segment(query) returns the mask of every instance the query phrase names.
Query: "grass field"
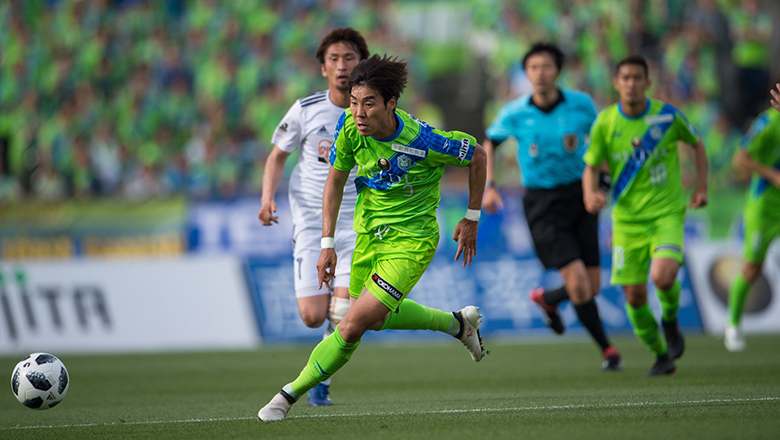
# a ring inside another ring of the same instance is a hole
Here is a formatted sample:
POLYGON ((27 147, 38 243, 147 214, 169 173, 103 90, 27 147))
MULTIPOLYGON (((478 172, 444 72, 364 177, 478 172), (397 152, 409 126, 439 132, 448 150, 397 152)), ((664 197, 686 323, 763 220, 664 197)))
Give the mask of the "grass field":
MULTIPOLYGON (((780 336, 750 336, 748 351, 740 354, 726 353, 719 338, 689 336, 687 350, 674 377, 650 378, 643 376, 654 359, 634 338, 622 337, 614 340, 624 355, 624 372, 611 374, 601 373, 599 356, 591 342, 583 340, 551 343, 488 343, 492 353, 479 364, 474 364, 458 343, 444 339, 442 344, 389 345, 363 344, 350 363, 335 376, 332 393, 336 406, 311 409, 302 399, 283 422, 265 423, 256 420, 257 411, 285 383, 296 376, 311 347, 271 348, 247 352, 197 353, 109 356, 61 356, 71 374, 70 392, 62 404, 48 411, 31 411, 18 403, 8 387, 0 401, 0 438, 62 439, 67 438, 193 438, 386 439, 654 439, 780 438, 780 336)), ((0 358, 0 370, 9 376, 19 358, 0 358)))

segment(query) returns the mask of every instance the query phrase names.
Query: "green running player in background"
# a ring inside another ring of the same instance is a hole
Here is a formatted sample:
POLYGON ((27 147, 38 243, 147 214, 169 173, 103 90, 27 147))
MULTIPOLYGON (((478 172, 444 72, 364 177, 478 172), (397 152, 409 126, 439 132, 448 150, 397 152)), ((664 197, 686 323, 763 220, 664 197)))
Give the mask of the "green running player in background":
MULTIPOLYGON (((744 217, 745 230, 743 255, 744 259, 742 270, 735 278, 730 287, 728 304, 729 315, 725 330, 724 344, 728 350, 733 352, 745 350, 745 341, 740 325, 746 299, 753 283, 759 275, 768 249, 773 239, 780 236, 780 112, 780 106, 777 101, 780 95, 772 89, 772 108, 766 110, 755 119, 734 158, 734 165, 751 173, 752 177, 748 191, 744 217)), ((776 85, 780 92, 780 84, 776 85)))
POLYGON ((637 337, 658 357, 647 376, 670 375, 676 372, 675 360, 684 352, 684 341, 677 319, 681 287, 676 277, 683 260, 683 231, 686 208, 681 180, 677 141, 694 146, 697 184, 688 207, 697 208, 707 205, 707 167, 705 147, 682 113, 671 105, 644 96, 651 84, 646 61, 638 56, 630 56, 618 63, 613 85, 620 96, 619 102, 600 112, 591 130, 589 147, 584 157, 586 167, 583 176, 583 190, 585 207, 594 214, 606 205, 606 195, 598 187, 600 168, 605 161, 608 165, 612 180, 613 253, 612 284, 623 286, 627 301, 626 310, 637 337), (660 333, 658 324, 647 302, 647 287, 648 267, 661 303, 664 338, 660 333))
POLYGON ((337 122, 335 139, 330 152, 331 168, 323 191, 323 222, 320 260, 317 265, 320 285, 329 283, 334 278, 337 258, 334 248, 334 231, 344 187, 353 168, 359 166, 355 183, 358 193, 353 224, 357 237, 352 263, 349 292, 353 304, 333 333, 314 348, 309 360, 297 379, 286 385, 257 413, 261 421, 283 420, 293 404, 310 389, 328 378, 347 363, 368 330, 407 329, 427 329, 449 334, 460 340, 475 361, 479 362, 486 354, 479 332, 480 318, 477 307, 469 306, 452 313, 427 307, 406 298, 432 261, 439 239, 436 211, 440 198, 439 185, 446 165, 469 167, 469 196, 467 214, 456 226, 453 238, 458 244, 455 260, 463 256, 463 266, 469 265, 476 254, 477 229, 486 177, 486 154, 475 138, 462 132, 437 130, 397 108, 397 102, 407 82, 407 64, 391 58, 375 55, 356 65, 349 78, 350 106, 337 122))

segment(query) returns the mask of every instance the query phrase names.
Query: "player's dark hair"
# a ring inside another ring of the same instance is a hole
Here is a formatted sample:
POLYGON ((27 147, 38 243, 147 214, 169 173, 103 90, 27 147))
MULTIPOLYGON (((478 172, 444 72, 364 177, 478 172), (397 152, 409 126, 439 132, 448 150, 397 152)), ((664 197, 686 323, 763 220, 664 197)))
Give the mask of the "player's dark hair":
POLYGON ((386 54, 381 58, 377 53, 369 58, 358 63, 350 75, 348 83, 351 91, 353 87, 360 86, 364 86, 377 91, 382 97, 385 105, 393 97, 399 98, 406 86, 408 73, 406 61, 399 61, 397 57, 390 57, 386 54))
POLYGON ((616 66, 615 75, 617 75, 621 67, 625 65, 636 65, 640 66, 644 69, 646 78, 649 77, 649 70, 647 61, 642 57, 638 55, 630 55, 620 61, 616 66))
POLYGON ((365 60, 370 54, 366 41, 360 33, 351 27, 336 28, 328 34, 322 39, 316 52, 316 57, 323 65, 325 62, 325 54, 328 48, 333 44, 343 42, 349 45, 358 52, 361 60, 365 60))
POLYGON ((552 56, 558 71, 561 71, 565 57, 562 51, 555 45, 551 43, 537 42, 532 45, 530 50, 523 56, 522 63, 523 69, 525 69, 528 60, 531 56, 543 53, 547 53, 552 56))

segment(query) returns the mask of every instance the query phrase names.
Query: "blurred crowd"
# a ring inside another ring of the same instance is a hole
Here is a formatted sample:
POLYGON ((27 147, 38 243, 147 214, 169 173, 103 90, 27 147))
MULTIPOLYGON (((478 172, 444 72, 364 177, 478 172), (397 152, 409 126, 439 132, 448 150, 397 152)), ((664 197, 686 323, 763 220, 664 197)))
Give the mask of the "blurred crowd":
POLYGON ((529 90, 519 59, 535 40, 557 41, 568 57, 561 85, 588 91, 601 107, 615 100, 610 81, 615 62, 632 52, 650 59, 654 88, 651 95, 680 107, 699 131, 708 147, 715 188, 734 185, 728 166, 749 119, 759 111, 769 86, 769 53, 774 21, 757 0, 588 0, 542 1, 480 0, 429 2, 425 1, 289 0, 159 0, 13 0, 0 2, 0 201, 108 197, 143 199, 182 193, 196 199, 225 198, 258 193, 272 132, 294 100, 327 87, 314 54, 321 37, 334 27, 351 26, 364 33, 372 52, 395 54, 408 61, 412 80, 400 106, 437 126, 448 129, 447 103, 435 99, 443 78, 459 77, 467 90, 478 76, 486 93, 464 94, 475 103, 481 122, 470 130, 482 130, 502 104, 529 90))

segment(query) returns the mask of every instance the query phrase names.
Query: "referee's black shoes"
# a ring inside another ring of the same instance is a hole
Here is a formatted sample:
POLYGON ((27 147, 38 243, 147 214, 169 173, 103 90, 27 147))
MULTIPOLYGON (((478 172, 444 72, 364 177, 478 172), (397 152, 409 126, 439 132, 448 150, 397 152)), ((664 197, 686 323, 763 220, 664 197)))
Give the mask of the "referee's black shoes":
POLYGON ((561 335, 564 333, 565 329, 561 319, 557 311, 557 306, 548 305, 543 298, 544 289, 540 287, 532 290, 529 296, 532 302, 536 303, 541 308, 543 312, 542 318, 546 325, 552 329, 556 334, 561 335))

